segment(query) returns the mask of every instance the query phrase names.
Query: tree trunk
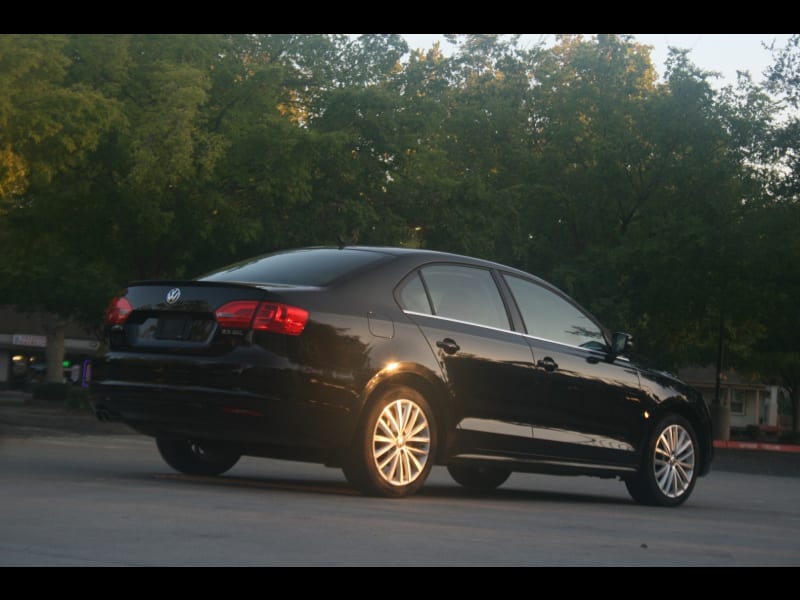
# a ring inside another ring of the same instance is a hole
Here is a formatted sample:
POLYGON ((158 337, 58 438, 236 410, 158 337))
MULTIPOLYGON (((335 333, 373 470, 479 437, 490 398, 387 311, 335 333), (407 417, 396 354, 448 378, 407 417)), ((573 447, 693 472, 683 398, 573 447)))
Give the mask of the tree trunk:
POLYGON ((730 407, 725 403, 716 403, 711 405, 712 429, 713 439, 717 440, 728 441, 730 438, 730 407))
POLYGON ((60 319, 46 319, 45 328, 47 335, 46 360, 46 381, 49 383, 62 383, 64 370, 63 364, 65 353, 65 322, 60 319))
POLYGON ((715 393, 714 398, 711 406, 712 430, 713 439, 717 440, 728 441, 730 438, 730 409, 728 403, 721 400, 721 379, 723 355, 724 337, 724 316, 721 312, 719 324, 717 355, 715 393))

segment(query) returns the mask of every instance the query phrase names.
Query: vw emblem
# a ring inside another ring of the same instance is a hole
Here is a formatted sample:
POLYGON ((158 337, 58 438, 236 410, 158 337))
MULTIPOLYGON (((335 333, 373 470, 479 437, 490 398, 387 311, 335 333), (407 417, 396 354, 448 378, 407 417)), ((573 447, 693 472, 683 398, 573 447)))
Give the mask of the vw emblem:
POLYGON ((166 298, 166 302, 169 304, 173 304, 178 301, 181 295, 181 290, 178 288, 173 288, 167 293, 166 298))

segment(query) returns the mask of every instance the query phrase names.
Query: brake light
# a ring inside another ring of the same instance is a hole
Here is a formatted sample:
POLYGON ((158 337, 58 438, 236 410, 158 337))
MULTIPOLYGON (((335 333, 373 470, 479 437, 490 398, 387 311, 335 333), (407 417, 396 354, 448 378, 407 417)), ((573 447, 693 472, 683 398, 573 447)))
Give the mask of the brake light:
POLYGON ((132 306, 126 298, 122 297, 115 297, 110 303, 105 316, 105 323, 109 325, 123 325, 132 311, 132 306))
POLYGON ((253 330, 267 331, 296 336, 301 334, 308 320, 308 312, 300 308, 288 305, 264 302, 260 306, 253 324, 253 330))
POLYGON ((218 322, 223 328, 240 329, 249 329, 259 302, 255 301, 235 301, 226 304, 216 310, 215 315, 218 322))
POLYGON ((216 310, 215 314, 218 322, 222 328, 264 331, 296 336, 301 334, 308 320, 308 312, 301 308, 279 303, 251 301, 235 301, 226 304, 216 310))

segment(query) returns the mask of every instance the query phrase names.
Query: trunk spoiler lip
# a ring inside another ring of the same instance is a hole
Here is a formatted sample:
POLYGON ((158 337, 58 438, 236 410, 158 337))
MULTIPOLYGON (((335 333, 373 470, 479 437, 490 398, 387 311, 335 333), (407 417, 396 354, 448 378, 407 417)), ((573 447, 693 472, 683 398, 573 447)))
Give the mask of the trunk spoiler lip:
POLYGON ((316 291, 324 289, 318 286, 308 286, 289 284, 262 282, 244 282, 222 281, 186 280, 139 280, 130 282, 126 287, 188 287, 231 288, 250 289, 255 288, 267 291, 274 290, 285 290, 316 291))

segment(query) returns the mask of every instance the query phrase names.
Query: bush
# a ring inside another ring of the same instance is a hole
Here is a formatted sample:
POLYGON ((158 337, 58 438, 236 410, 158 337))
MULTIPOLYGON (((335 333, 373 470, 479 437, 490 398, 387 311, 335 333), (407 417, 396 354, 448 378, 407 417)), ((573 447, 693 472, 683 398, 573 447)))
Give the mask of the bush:
POLYGON ((68 411, 82 412, 92 412, 88 397, 88 389, 71 384, 63 383, 39 383, 34 386, 32 391, 33 399, 54 402, 62 402, 68 411))
POLYGON ((88 389, 72 385, 68 387, 66 399, 66 407, 69 411, 93 413, 92 407, 89 401, 88 389))
POLYGON ((49 401, 66 401, 69 387, 67 383, 38 383, 33 386, 32 393, 34 399, 49 401))
POLYGON ((800 432, 793 432, 789 431, 781 434, 778 439, 779 443, 790 444, 800 444, 800 432))
POLYGON ((761 430, 758 425, 746 425, 745 435, 748 440, 755 441, 763 441, 763 435, 761 430))

